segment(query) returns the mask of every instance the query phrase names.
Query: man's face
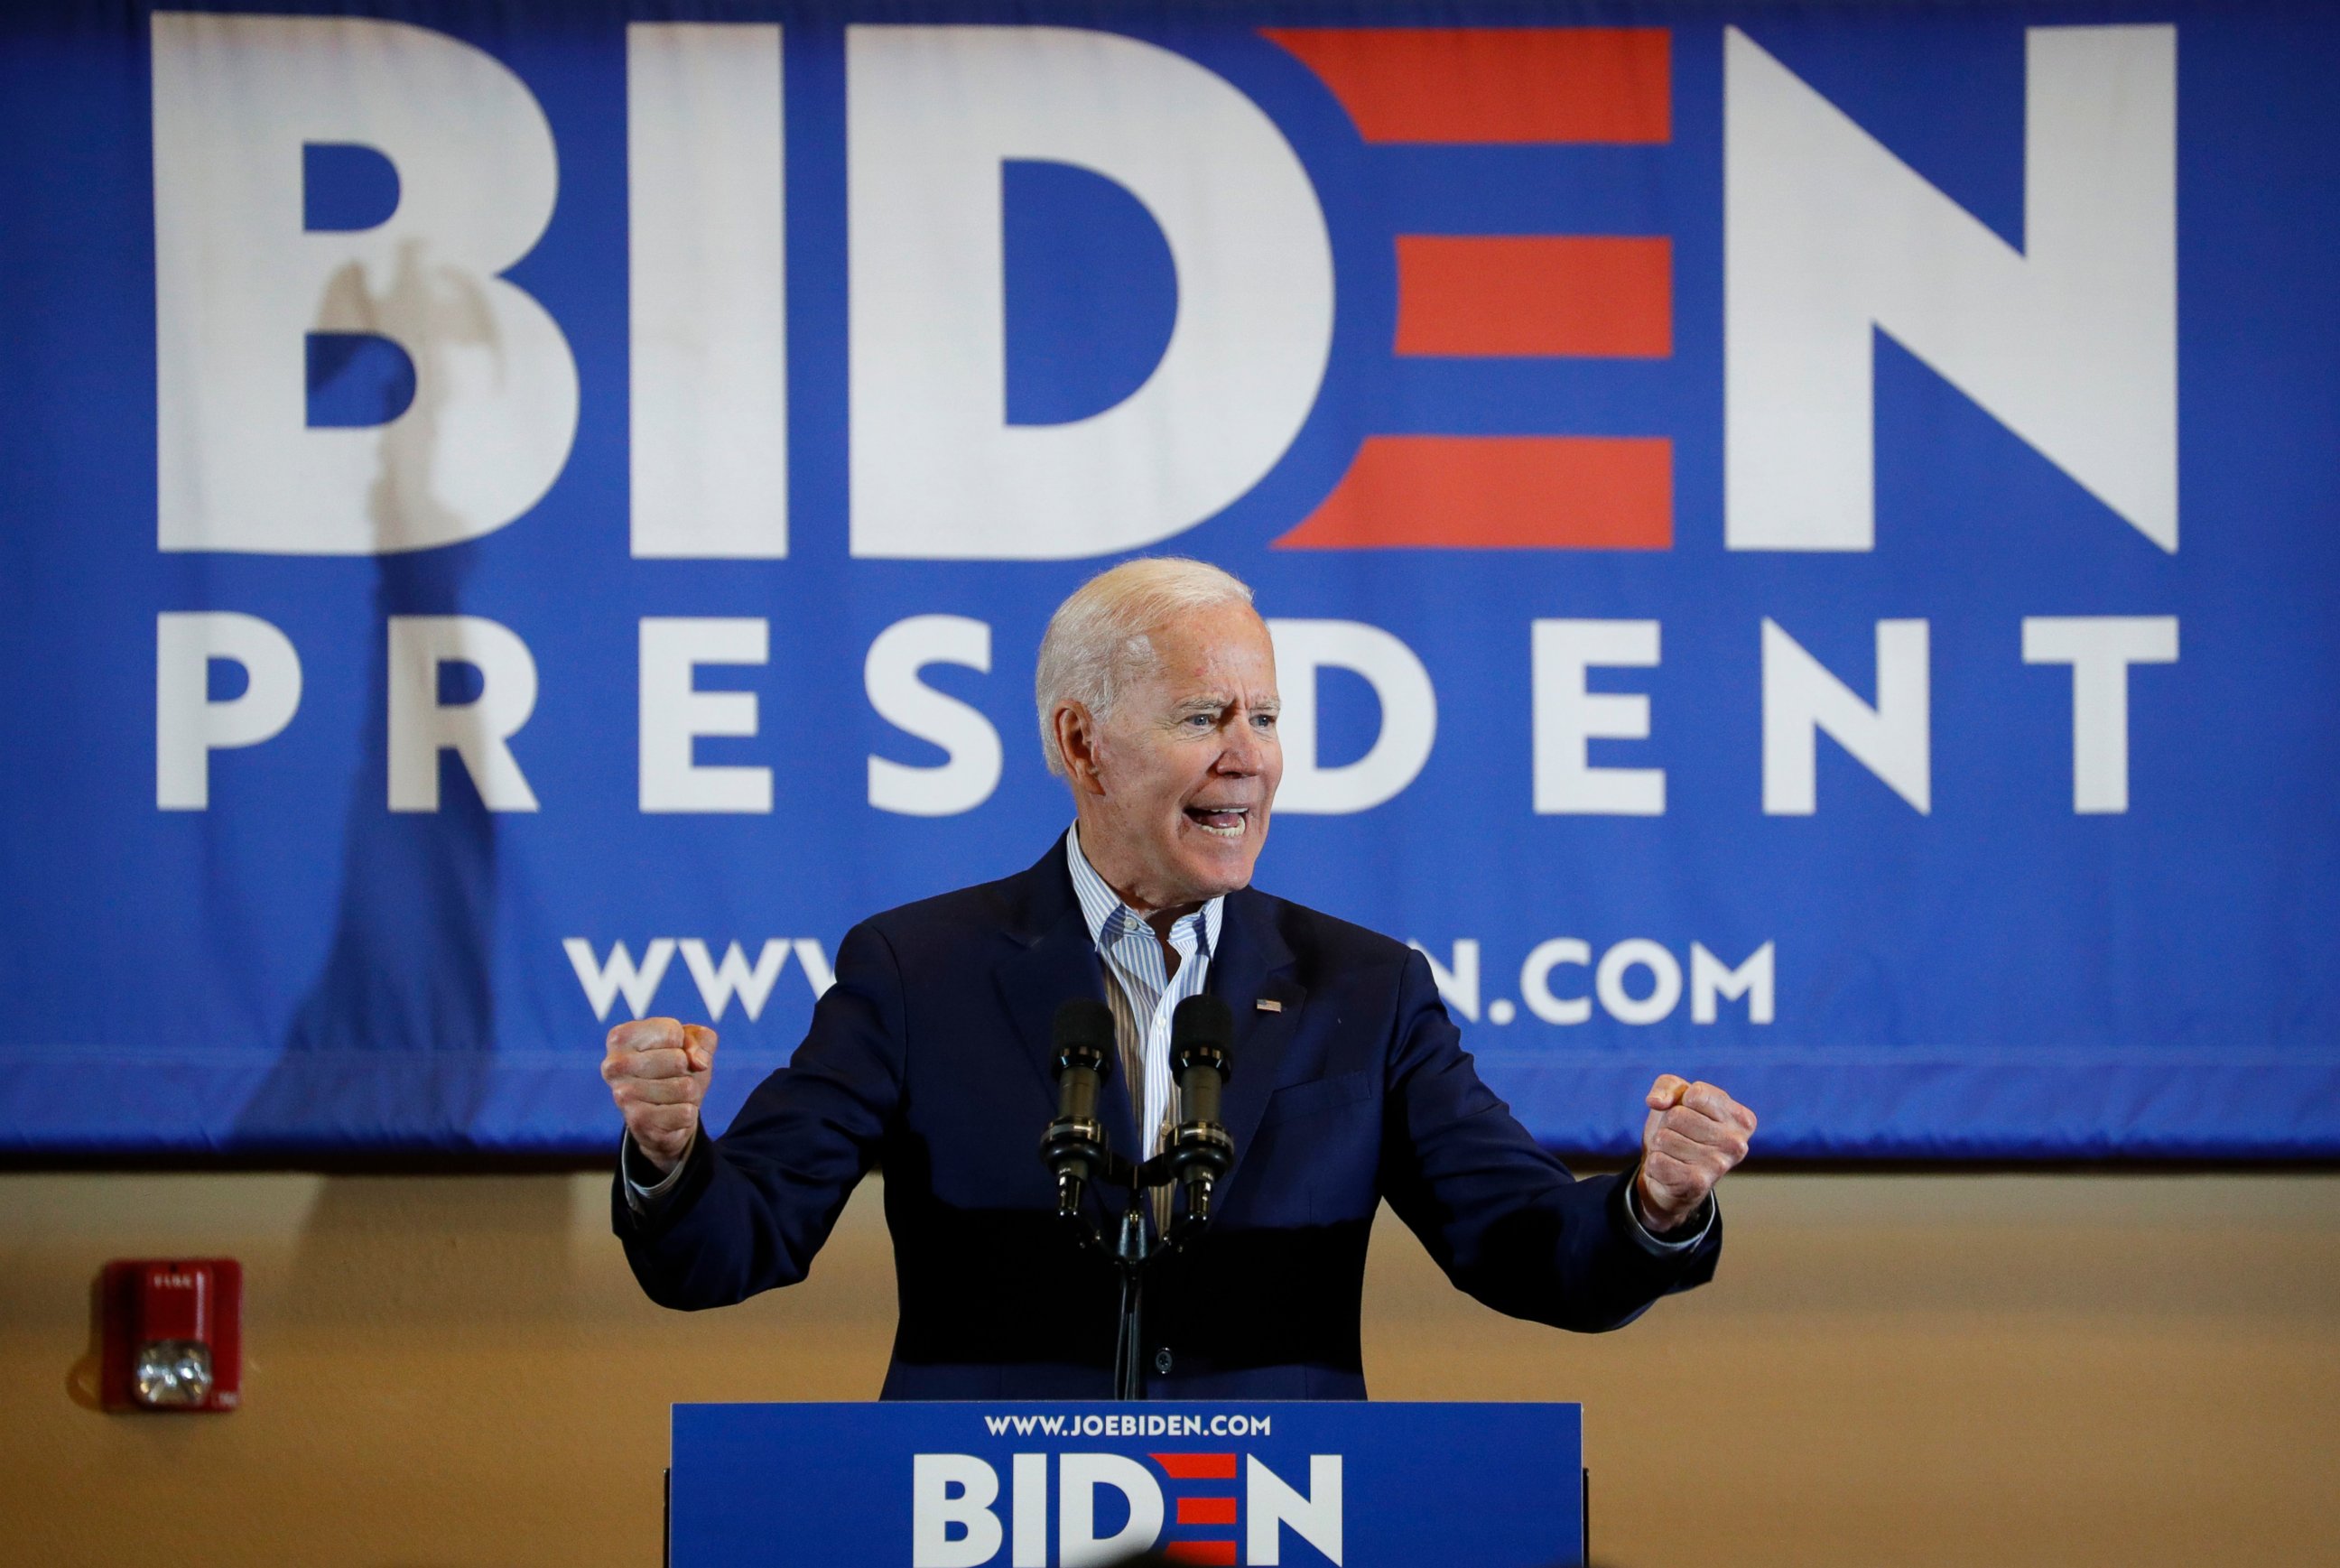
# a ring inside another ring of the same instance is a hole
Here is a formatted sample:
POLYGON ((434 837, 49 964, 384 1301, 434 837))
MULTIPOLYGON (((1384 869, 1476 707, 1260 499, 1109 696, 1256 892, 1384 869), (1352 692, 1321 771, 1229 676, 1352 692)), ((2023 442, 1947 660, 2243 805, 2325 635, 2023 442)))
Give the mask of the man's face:
POLYGON ((1135 906, 1148 911, 1185 908, 1247 885, 1267 831, 1271 804, 1281 778, 1282 756, 1275 726, 1279 708, 1272 644, 1263 620, 1247 606, 1234 602, 1181 618, 1150 634, 1158 668, 1122 694, 1108 722, 1091 732, 1090 767, 1075 770, 1083 851, 1104 878, 1135 906))

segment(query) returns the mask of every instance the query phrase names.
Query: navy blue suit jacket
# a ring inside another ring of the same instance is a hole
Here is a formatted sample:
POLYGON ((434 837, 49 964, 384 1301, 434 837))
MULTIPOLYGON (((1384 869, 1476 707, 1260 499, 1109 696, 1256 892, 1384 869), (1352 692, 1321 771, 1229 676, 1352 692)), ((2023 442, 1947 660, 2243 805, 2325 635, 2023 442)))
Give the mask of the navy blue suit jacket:
MULTIPOLYGON (((766 1078, 720 1139, 699 1138, 676 1186, 642 1216, 616 1192, 613 1218, 639 1281, 654 1301, 680 1309, 722 1305, 804 1278, 858 1179, 880 1166, 898 1280, 899 1322, 884 1397, 927 1399, 1108 1398, 1117 1295, 1110 1265, 1067 1234, 1036 1146, 1056 1106, 1050 1050, 1053 1014, 1066 997, 1103 997, 1102 967, 1072 888, 1061 841, 1029 871, 879 914, 849 931, 792 1065, 766 1078)), ((1385 1198, 1458 1285, 1498 1311, 1577 1330, 1601 1331, 1630 1322, 1659 1296, 1710 1278, 1720 1243, 1719 1218, 1697 1249, 1661 1256, 1637 1239, 1623 1211, 1627 1176, 1574 1180, 1481 1081, 1420 956, 1395 940, 1248 888, 1228 896, 1208 987, 1232 1008, 1236 1028, 1224 1115, 1237 1151, 1207 1231, 1149 1277, 1145 1325, 1149 1396, 1195 1400, 1364 1397, 1358 1320, 1368 1232, 1385 1198)), ((1117 1148, 1135 1146, 1128 1094, 1115 1073, 1106 1097, 1117 1148)))

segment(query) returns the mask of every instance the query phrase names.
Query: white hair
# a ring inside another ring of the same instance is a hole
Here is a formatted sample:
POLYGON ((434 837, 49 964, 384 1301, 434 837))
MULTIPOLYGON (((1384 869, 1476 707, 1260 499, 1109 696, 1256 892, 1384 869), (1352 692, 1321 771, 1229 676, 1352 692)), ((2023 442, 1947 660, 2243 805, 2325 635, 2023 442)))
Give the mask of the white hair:
POLYGON ((1066 701, 1080 704, 1099 723, 1106 719, 1126 686, 1153 673, 1159 662, 1150 634, 1173 619, 1230 603, 1252 604, 1254 593, 1246 584, 1216 566, 1184 557, 1145 557, 1125 561, 1092 578, 1060 605, 1051 618, 1040 645, 1036 680, 1036 699, 1046 766, 1056 777, 1066 776, 1054 726, 1054 711, 1066 701))

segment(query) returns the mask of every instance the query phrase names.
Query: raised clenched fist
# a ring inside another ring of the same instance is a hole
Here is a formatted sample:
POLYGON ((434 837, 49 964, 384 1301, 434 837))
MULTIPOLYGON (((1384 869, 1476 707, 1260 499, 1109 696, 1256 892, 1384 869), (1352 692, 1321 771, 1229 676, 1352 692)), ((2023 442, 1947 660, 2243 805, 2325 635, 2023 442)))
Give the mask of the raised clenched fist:
POLYGON ((1658 1233, 1676 1228, 1690 1219, 1720 1178, 1746 1157, 1757 1121, 1753 1113, 1714 1085, 1662 1074, 1649 1091, 1637 1193, 1644 1216, 1658 1233))
POLYGON ((687 1154, 697 1130, 719 1037, 711 1028, 663 1017, 622 1023, 609 1032, 602 1072, 636 1146, 662 1174, 672 1169, 687 1154))

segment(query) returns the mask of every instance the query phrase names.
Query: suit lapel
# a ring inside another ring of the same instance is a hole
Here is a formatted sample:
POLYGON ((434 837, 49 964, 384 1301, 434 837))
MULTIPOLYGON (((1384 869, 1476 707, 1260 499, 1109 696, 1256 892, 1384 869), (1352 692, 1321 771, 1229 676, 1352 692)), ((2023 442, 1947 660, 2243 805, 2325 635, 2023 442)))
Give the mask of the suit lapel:
MULTIPOLYGON (((1054 1016, 1064 1001, 1081 997, 1105 1001, 1103 972, 1095 944, 1072 888, 1062 838, 1043 859, 1017 880, 1026 898, 1009 933, 1018 947, 993 973, 1003 1004, 1013 1024, 1020 1053, 1031 1067, 1050 1115, 1057 1103, 1053 1042, 1054 1016)), ((1127 1152, 1135 1119, 1117 1058, 1108 1075, 1101 1111, 1117 1147, 1127 1152)), ((1035 1124, 1036 1147, 1041 1124, 1035 1124)))
POLYGON ((1223 1097, 1223 1117, 1236 1151, 1228 1181, 1241 1173, 1250 1142, 1280 1077, 1284 1054, 1295 1031, 1307 993, 1293 978, 1294 956, 1274 920, 1268 897, 1244 889, 1227 896, 1219 949, 1214 956, 1208 989, 1225 1001, 1233 1015, 1232 1068, 1223 1097), (1279 1005, 1273 1011, 1259 1007, 1262 1000, 1279 1005))

